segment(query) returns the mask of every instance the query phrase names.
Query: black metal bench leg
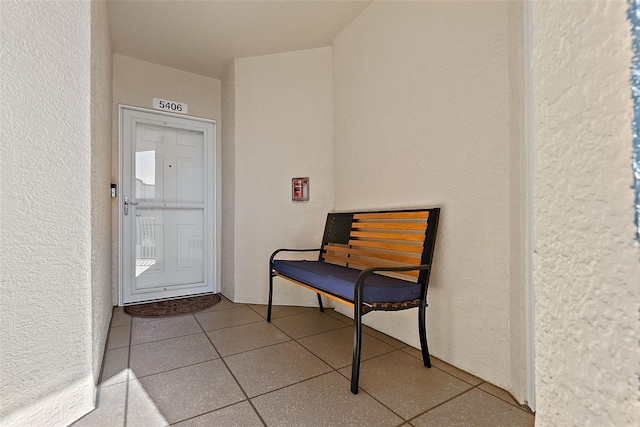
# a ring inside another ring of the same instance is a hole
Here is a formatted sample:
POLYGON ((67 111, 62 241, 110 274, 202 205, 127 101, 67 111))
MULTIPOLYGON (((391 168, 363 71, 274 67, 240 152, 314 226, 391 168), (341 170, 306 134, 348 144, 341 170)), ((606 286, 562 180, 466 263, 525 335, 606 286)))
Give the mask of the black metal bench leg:
POLYGON ((322 295, 318 293, 317 296, 319 304, 320 311, 323 312, 324 312, 324 308, 321 296, 322 295))
POLYGON ((418 317, 420 341, 423 360, 424 366, 430 368, 431 364, 429 352, 427 342, 425 318, 426 318, 426 303, 423 302, 419 307, 418 317))
POLYGON ((360 309, 361 305, 354 305, 354 342, 352 366, 351 385, 351 392, 354 394, 358 394, 358 390, 360 367, 361 350, 362 328, 362 313, 360 309))
POLYGON ((268 301, 267 322, 271 322, 272 307, 273 291, 273 271, 270 264, 269 275, 269 296, 268 301))

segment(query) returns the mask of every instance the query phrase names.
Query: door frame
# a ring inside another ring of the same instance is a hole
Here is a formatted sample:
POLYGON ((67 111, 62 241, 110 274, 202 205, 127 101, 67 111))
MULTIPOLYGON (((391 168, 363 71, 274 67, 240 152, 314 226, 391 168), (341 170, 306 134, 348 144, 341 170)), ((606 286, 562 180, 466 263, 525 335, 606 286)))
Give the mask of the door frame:
POLYGON ((533 7, 532 0, 525 0, 523 6, 523 45, 524 79, 524 126, 525 168, 524 172, 525 182, 525 219, 524 223, 525 241, 524 253, 525 257, 525 325, 526 349, 527 390, 527 404, 532 411, 536 412, 536 389, 535 384, 536 380, 535 365, 535 300, 534 263, 533 259, 534 249, 534 144, 534 136, 533 129, 534 125, 533 82, 533 7))
MULTIPOLYGON (((123 242, 124 222, 122 193, 124 152, 123 137, 123 116, 125 110, 136 112, 141 112, 156 115, 160 120, 164 117, 184 119, 213 125, 211 136, 204 141, 205 147, 210 143, 205 160, 208 171, 205 178, 205 198, 206 209, 210 214, 205 216, 205 228, 208 239, 207 243, 208 255, 205 261, 205 280, 213 281, 213 293, 219 293, 220 272, 218 267, 220 255, 218 228, 219 224, 218 206, 219 200, 218 181, 217 124, 216 120, 167 112, 122 104, 118 104, 118 184, 119 188, 117 194, 118 226, 118 306, 124 306, 124 300, 123 242)), ((180 297, 168 297, 159 299, 174 299, 180 297)))

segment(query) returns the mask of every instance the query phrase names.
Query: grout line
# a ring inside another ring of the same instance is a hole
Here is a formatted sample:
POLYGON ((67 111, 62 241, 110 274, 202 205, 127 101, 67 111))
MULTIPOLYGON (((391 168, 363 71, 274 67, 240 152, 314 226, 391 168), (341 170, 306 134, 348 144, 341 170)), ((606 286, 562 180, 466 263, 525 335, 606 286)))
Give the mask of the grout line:
POLYGON ((304 339, 308 338, 313 337, 327 333, 336 331, 350 327, 347 325, 344 326, 341 326, 337 328, 333 329, 326 330, 321 332, 314 333, 296 338, 291 337, 293 338, 291 339, 298 340, 304 339))
MULTIPOLYGON (((229 373, 232 377, 250 405, 264 426, 266 427, 267 425, 261 415, 257 410, 253 404, 253 403, 240 383, 222 356, 220 359, 229 373)), ((218 354, 220 354, 218 350, 212 342, 210 337, 205 333, 205 335, 218 354)), ((196 317, 196 321, 203 330, 202 326, 196 317)), ((240 402, 235 402, 238 403, 240 402)))
MULTIPOLYGON (((311 312, 313 311, 311 310, 306 310, 308 311, 303 311, 299 313, 292 313, 280 316, 274 317, 273 312, 272 315, 272 320, 289 317, 304 314, 311 312)), ((265 320, 266 320, 266 315, 263 315, 254 308, 249 305, 246 305, 255 312, 265 320)), ((274 304, 273 308, 278 307, 299 307, 297 306, 275 306, 274 304)), ((317 307, 306 307, 306 306, 302 308, 313 309, 320 309, 317 307)), ((254 305, 263 306, 260 304, 252 304, 254 305)), ((326 307, 325 310, 327 310, 326 307)))
POLYGON ((197 418, 208 414, 234 406, 243 402, 245 402, 245 400, 244 400, 223 406, 219 408, 208 411, 188 418, 182 419, 171 424, 168 426, 174 426, 183 422, 197 418))
MULTIPOLYGON (((314 379, 336 372, 331 366, 327 365, 331 370, 324 372, 296 382, 286 385, 277 388, 251 397, 250 399, 254 399, 288 388, 293 386, 298 385, 307 381, 314 379)), ((327 363, 323 361, 325 364, 327 363)))
POLYGON ((219 353, 221 358, 226 358, 243 354, 251 352, 256 350, 263 349, 295 341, 289 337, 288 336, 289 339, 275 343, 273 343, 258 347, 250 349, 251 350, 245 350, 235 353, 229 354, 224 356, 219 353))
MULTIPOLYGON (((183 337, 196 335, 201 333, 203 332, 195 332, 193 333, 188 333, 183 335, 179 335, 171 337, 163 338, 155 340, 143 342, 131 345, 129 346, 132 347, 136 347, 142 345, 154 343, 158 343, 160 342, 169 340, 183 337)), ((121 348, 125 348, 126 346, 124 347, 119 347, 121 348)))
POLYGON ((225 308, 221 308, 214 310, 211 308, 201 311, 193 313, 190 314, 194 316, 198 315, 206 315, 221 312, 223 312, 236 309, 240 309, 245 307, 249 307, 245 304, 240 304, 232 303, 235 305, 230 307, 225 308))
POLYGON ((221 357, 216 357, 218 358, 209 359, 200 361, 186 365, 181 366, 174 368, 169 369, 140 376, 135 375, 135 378, 130 379, 132 380, 146 378, 156 375, 170 372, 178 370, 183 368, 190 367, 198 365, 221 359, 221 357))
POLYGON ((133 327, 133 321, 130 322, 129 329, 130 333, 129 334, 129 340, 127 360, 127 370, 125 386, 125 398, 124 407, 123 426, 126 427, 127 423, 129 403, 129 389, 130 383, 129 379, 131 371, 130 368, 131 354, 133 327))
POLYGON ((204 327, 203 330, 205 332, 213 332, 221 330, 229 329, 230 328, 243 326, 258 323, 265 321, 265 319, 261 319, 256 321, 252 321, 245 323, 234 325, 226 326, 218 328, 208 330, 204 330, 204 327))
MULTIPOLYGON (((111 349, 108 349, 108 345, 110 336, 111 336, 111 331, 114 311, 112 308, 112 315, 107 333, 106 339, 103 352, 102 362, 98 378, 98 387, 102 383, 105 364, 107 353, 111 349)), ((98 397, 97 395, 94 403, 97 409, 98 397)))
MULTIPOLYGON (((404 417, 399 414, 394 410, 385 404, 377 398, 371 393, 369 393, 366 389, 359 385, 359 393, 363 392, 370 397, 376 402, 380 404, 380 405, 394 414, 399 417, 402 421, 401 425, 408 422, 404 417)), ((351 378, 341 373, 340 371, 336 370, 337 373, 347 380, 348 384, 351 382, 351 378)), ((397 349, 393 351, 398 351, 397 349)), ((371 360, 370 358, 366 360, 371 360)), ((352 366, 351 364, 347 366, 352 366)), ((339 369, 344 369, 343 367, 339 369)), ((352 392, 349 390, 350 394, 352 392)))
POLYGON ((231 309, 239 308, 244 307, 248 307, 248 305, 247 304, 239 303, 234 303, 230 301, 228 302, 234 305, 224 308, 219 308, 215 309, 215 304, 214 306, 207 309, 195 312, 190 314, 194 315, 194 316, 198 314, 206 314, 221 311, 225 311, 231 309))
POLYGON ((406 421, 409 422, 413 421, 423 415, 441 406, 442 406, 451 401, 466 393, 470 392, 472 390, 477 388, 481 383, 468 389, 442 402, 430 408, 423 412, 418 414, 411 418, 406 421))
MULTIPOLYGON (((362 362, 374 359, 378 357, 382 356, 398 351, 398 349, 394 348, 391 346, 388 347, 392 347, 392 349, 371 357, 365 359, 361 358, 361 362, 362 362)), ((301 346, 309 351, 317 357, 327 364, 329 364, 329 363, 325 361, 322 357, 309 348, 308 348, 303 344, 299 342, 297 343, 301 345, 301 346)), ((332 365, 333 369, 337 371, 341 369, 343 369, 352 365, 352 362, 342 366, 334 368, 332 365)), ((331 332, 333 331, 328 331, 331 332)))
MULTIPOLYGON (((474 385, 473 383, 468 382, 468 381, 461 378, 456 375, 449 372, 435 365, 432 360, 432 366, 430 368, 434 368, 451 376, 465 383, 474 386, 472 387, 476 387, 480 385, 485 382, 485 381, 477 377, 480 381, 480 383, 474 385)), ((422 361, 422 357, 418 357, 406 352, 403 352, 406 354, 420 361, 422 361)), ((467 372, 462 370, 461 370, 452 365, 448 364, 448 365, 463 372, 467 372)), ((410 346, 406 346, 408 347, 403 347, 405 348, 409 347, 410 348, 414 348, 410 346)), ((441 362, 447 364, 446 362, 443 361, 441 362)), ((434 356, 431 356, 433 360, 434 356)), ((468 374, 471 375, 473 374, 468 374)))
MULTIPOLYGON (((517 405, 513 403, 513 402, 518 402, 517 401, 509 392, 505 390, 513 400, 514 401, 510 402, 488 391, 481 388, 478 389, 488 394, 493 397, 498 399, 525 412, 529 414, 534 415, 530 410, 526 409, 527 407, 523 405, 517 405)), ((486 383, 493 386, 494 385, 485 381, 482 381, 484 382, 478 385, 479 386, 486 383)))

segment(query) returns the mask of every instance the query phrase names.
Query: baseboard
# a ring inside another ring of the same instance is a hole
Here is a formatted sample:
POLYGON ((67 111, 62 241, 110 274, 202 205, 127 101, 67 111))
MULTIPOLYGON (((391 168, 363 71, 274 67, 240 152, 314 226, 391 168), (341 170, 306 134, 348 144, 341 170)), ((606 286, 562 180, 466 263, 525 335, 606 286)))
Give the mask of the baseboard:
POLYGON ((96 387, 93 381, 93 376, 89 375, 85 378, 72 383, 65 387, 11 412, 0 419, 0 426, 14 427, 30 425, 46 427, 51 426, 68 426, 95 408, 95 399, 96 387))

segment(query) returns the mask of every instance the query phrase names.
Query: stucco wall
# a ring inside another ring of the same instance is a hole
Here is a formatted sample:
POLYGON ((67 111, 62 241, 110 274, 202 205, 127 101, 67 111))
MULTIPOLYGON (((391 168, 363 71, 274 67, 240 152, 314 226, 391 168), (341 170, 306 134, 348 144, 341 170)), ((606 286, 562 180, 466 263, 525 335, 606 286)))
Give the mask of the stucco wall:
POLYGON ((0 210, 0 425, 67 425, 93 408, 91 269, 92 265, 91 104, 91 4, 87 2, 2 2, 0 36, 2 85, 0 121, 1 125, 0 210))
MULTIPOLYGON (((119 55, 113 54, 113 121, 112 181, 119 182, 119 157, 118 104, 147 108, 152 110, 152 99, 156 97, 187 103, 190 116, 216 120, 216 211, 216 232, 217 240, 216 245, 217 281, 219 286, 220 276, 221 202, 221 146, 220 142, 221 100, 221 81, 219 80, 119 55)), ((118 296, 119 264, 118 266, 119 214, 118 209, 122 208, 120 197, 112 203, 113 227, 113 302, 117 304, 118 296)))
POLYGON ((96 1, 92 3, 91 40, 91 137, 92 145, 91 168, 91 242, 92 324, 93 355, 92 360, 94 380, 98 381, 112 310, 112 285, 111 240, 112 226, 110 193, 111 171, 111 147, 112 137, 111 133, 112 91, 112 54, 106 4, 104 1, 96 1))
POLYGON ((534 270, 536 305, 536 372, 537 426, 640 426, 640 395, 638 388, 640 323, 638 319, 638 304, 640 300, 640 252, 634 237, 631 155, 632 139, 631 129, 632 111, 630 84, 631 43, 630 26, 626 18, 627 2, 534 2, 533 9, 533 81, 535 161, 534 174, 534 270))
MULTIPOLYGON (((440 227, 429 291, 428 332, 431 354, 511 391, 521 401, 525 401, 524 294, 522 235, 522 125, 518 113, 522 107, 522 63, 521 4, 497 2, 374 2, 334 39, 335 201, 336 210, 442 206, 440 227)), ((373 313, 365 316, 364 322, 418 348, 417 309, 396 313, 373 313)))
POLYGON ((221 271, 221 292, 231 300, 235 300, 235 160, 235 68, 232 60, 225 70, 222 82, 222 127, 221 131, 222 137, 221 145, 222 157, 222 245, 223 249, 221 271))
MULTIPOLYGON (((332 47, 315 49, 235 60, 235 300, 241 302, 267 303, 268 290, 267 259, 275 249, 285 247, 319 247, 327 211, 333 210, 333 194, 332 47), (310 200, 306 202, 292 202, 291 197, 291 178, 310 176, 310 200)), ((273 301, 280 304, 317 305, 316 294, 278 279, 273 301)))

